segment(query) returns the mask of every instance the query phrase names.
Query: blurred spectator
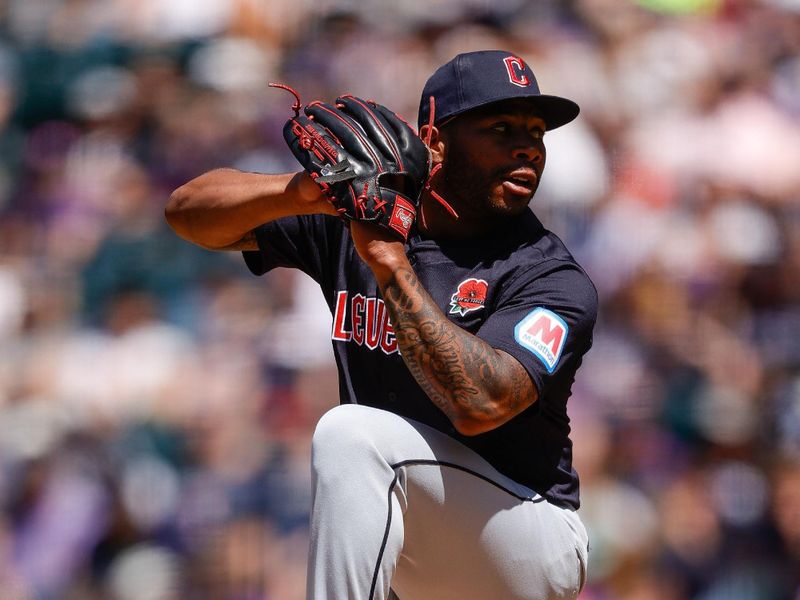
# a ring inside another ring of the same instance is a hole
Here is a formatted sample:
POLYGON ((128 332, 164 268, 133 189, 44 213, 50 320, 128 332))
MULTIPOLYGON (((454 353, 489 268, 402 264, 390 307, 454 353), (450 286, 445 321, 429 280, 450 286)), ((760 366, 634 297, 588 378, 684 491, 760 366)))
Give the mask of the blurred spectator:
POLYGON ((800 595, 800 4, 793 0, 640 0, 384 2, 215 0, 211 1, 8 0, 0 10, 0 587, 2 599, 289 600, 304 598, 309 440, 317 419, 339 397, 329 343, 330 314, 311 280, 285 270, 250 279, 239 256, 208 253, 182 242, 165 227, 162 211, 167 191, 209 168, 223 166, 278 172, 296 168, 280 134, 292 100, 266 83, 288 81, 308 100, 350 92, 384 101, 413 121, 423 80, 432 68, 463 50, 507 47, 533 62, 544 89, 578 99, 583 111, 576 128, 547 135, 550 165, 535 201, 545 223, 568 242, 597 285, 603 302, 593 348, 573 389, 575 455, 592 546, 587 600, 797 600, 800 595))

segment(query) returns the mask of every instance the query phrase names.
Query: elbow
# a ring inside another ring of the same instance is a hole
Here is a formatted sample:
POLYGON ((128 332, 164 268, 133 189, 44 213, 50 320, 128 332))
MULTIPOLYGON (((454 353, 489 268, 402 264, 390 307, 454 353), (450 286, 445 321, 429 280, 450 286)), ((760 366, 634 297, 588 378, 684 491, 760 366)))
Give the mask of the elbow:
POLYGON ((470 419, 462 418, 460 419, 453 419, 452 423, 458 433, 466 437, 473 437, 494 429, 498 425, 493 425, 487 421, 483 421, 476 419, 470 419))
POLYGON ((458 418, 451 419, 453 426, 460 435, 468 437, 472 437, 493 430, 506 421, 502 419, 490 418, 485 414, 480 417, 472 416, 462 416, 458 418))
POLYGON ((179 234, 183 236, 186 232, 187 216, 190 197, 186 185, 183 185, 172 192, 166 205, 164 211, 166 222, 179 234))
POLYGON ((503 396, 482 404, 478 407, 472 405, 470 409, 451 416, 451 422, 458 433, 464 436, 471 437, 491 431, 503 425, 537 402, 538 398, 537 391, 533 390, 522 398, 503 396))
POLYGON ((180 238, 210 249, 207 238, 209 233, 202 225, 204 220, 202 216, 205 210, 197 193, 197 187, 190 182, 176 189, 172 192, 164 209, 164 216, 167 223, 180 238))

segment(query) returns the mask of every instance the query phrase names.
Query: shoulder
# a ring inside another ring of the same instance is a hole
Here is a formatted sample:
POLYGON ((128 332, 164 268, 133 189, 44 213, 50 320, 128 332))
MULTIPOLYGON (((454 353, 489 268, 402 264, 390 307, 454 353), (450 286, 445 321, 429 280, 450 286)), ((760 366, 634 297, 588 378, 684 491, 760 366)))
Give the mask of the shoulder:
POLYGON ((595 287, 589 276, 573 255, 559 236, 544 227, 532 213, 526 221, 513 251, 509 256, 509 262, 519 267, 518 272, 523 273, 529 278, 536 278, 559 272, 564 279, 579 289, 585 290, 587 294, 596 298, 597 292, 595 287))
POLYGON ((558 236, 542 227, 516 247, 506 260, 509 275, 505 280, 499 300, 503 302, 516 302, 523 298, 539 303, 544 303, 567 308, 572 313, 580 314, 581 318, 593 323, 596 318, 599 302, 597 289, 590 277, 570 252, 558 236))

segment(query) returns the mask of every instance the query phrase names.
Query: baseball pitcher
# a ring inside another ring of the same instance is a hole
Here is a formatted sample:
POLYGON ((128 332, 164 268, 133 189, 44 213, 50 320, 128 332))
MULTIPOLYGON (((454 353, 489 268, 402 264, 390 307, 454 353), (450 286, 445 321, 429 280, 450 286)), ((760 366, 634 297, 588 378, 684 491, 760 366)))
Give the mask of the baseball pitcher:
POLYGON ((545 168, 545 133, 572 121, 580 111, 573 101, 541 93, 531 67, 520 57, 504 51, 479 51, 458 55, 431 74, 421 94, 418 132, 386 106, 351 95, 303 106, 298 98, 282 132, 303 170, 285 174, 258 174, 221 168, 201 175, 173 192, 165 214, 179 236, 209 249, 242 251, 248 268, 258 276, 276 267, 299 268, 319 283, 333 316, 331 337, 339 373, 340 404, 319 421, 313 439, 314 500, 312 509, 307 598, 315 600, 383 600, 393 592, 402 600, 575 599, 585 582, 588 537, 579 516, 579 479, 573 467, 567 404, 575 374, 591 344, 597 309, 596 289, 561 241, 543 226, 529 207, 545 168))

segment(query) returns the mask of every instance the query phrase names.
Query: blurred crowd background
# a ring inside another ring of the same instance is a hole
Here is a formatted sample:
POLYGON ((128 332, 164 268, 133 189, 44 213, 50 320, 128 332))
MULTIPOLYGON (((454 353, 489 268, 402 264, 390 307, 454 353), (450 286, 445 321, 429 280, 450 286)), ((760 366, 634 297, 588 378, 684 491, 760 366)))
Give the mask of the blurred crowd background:
POLYGON ((578 376, 570 403, 583 506, 593 548, 585 600, 800 600, 800 2, 796 0, 352 0, 6 0, 0 3, 0 600, 298 600, 303 598, 309 498, 308 446, 315 421, 338 401, 328 312, 311 280, 285 269, 252 278, 237 253, 210 253, 179 240, 164 223, 163 207, 172 189, 208 169, 225 165, 262 173, 298 170, 280 135, 293 98, 266 83, 289 82, 308 101, 349 92, 378 100, 414 120, 423 82, 434 69, 460 51, 495 48, 514 50, 532 65, 545 91, 573 98, 583 107, 577 122, 547 135, 548 167, 532 207, 583 263, 600 291, 601 309, 594 346, 578 376))

